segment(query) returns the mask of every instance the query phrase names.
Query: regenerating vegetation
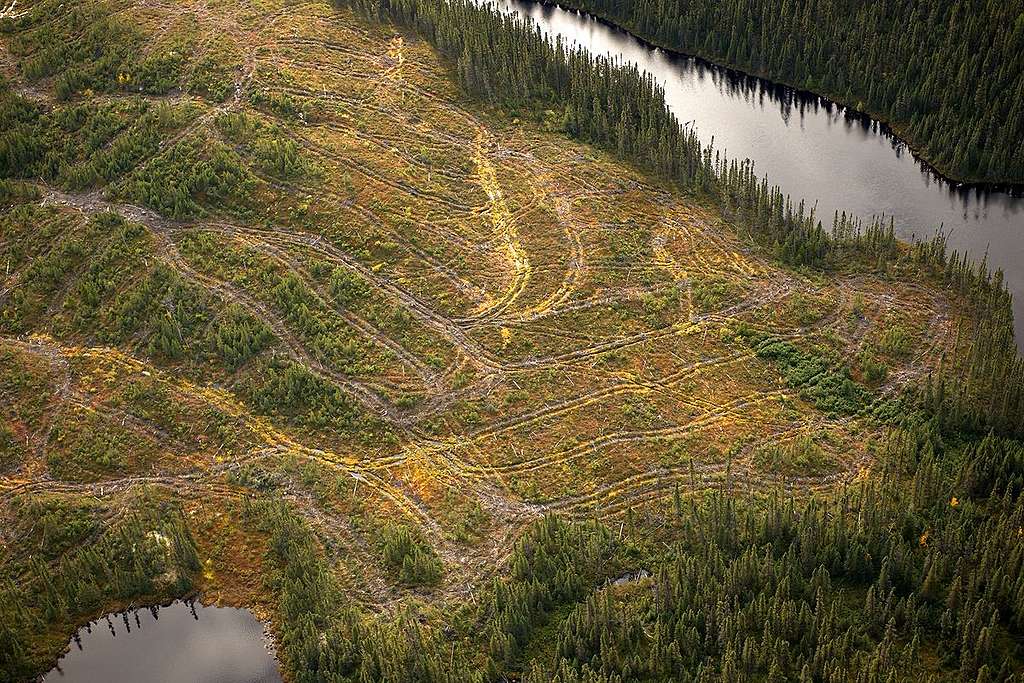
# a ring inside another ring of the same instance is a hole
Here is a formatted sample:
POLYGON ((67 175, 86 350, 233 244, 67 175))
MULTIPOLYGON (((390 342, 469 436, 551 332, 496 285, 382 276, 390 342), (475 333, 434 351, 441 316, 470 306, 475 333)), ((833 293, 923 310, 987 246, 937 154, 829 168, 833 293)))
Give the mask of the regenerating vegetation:
POLYGON ((0 108, 0 269, 0 515, 0 680, 24 680, 47 670, 76 626, 106 610, 188 594, 252 608, 271 621, 286 677, 295 681, 652 680, 1011 680, 1020 673, 1024 586, 1022 373, 1000 277, 933 242, 900 245, 887 227, 835 216, 830 231, 742 164, 701 145, 666 112, 657 86, 634 71, 547 44, 533 29, 470 4, 427 2, 85 2, 71 9, 43 0, 1 20, 5 78, 0 108))

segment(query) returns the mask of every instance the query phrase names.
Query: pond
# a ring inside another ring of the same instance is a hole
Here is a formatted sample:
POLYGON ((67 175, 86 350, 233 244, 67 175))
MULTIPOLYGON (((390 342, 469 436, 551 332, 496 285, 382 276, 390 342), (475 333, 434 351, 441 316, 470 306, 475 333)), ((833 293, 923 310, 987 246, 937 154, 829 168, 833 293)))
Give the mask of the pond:
POLYGON ((151 683, 281 683, 278 664, 268 644, 263 625, 248 610, 216 607, 178 601, 168 606, 109 615, 80 630, 70 643, 70 650, 44 678, 45 683, 109 683, 115 681, 147 681, 151 683))
POLYGON ((703 60, 674 54, 648 45, 629 34, 585 14, 546 4, 516 0, 497 0, 497 9, 531 18, 550 36, 559 36, 596 54, 609 55, 650 72, 665 90, 667 104, 683 124, 694 128, 702 142, 712 141, 732 158, 753 160, 757 174, 763 175, 796 200, 805 199, 828 228, 835 210, 865 218, 880 214, 892 219, 900 238, 931 237, 939 228, 948 235, 949 246, 980 260, 987 252, 989 264, 1004 270, 1009 289, 1013 292, 1018 343, 1024 336, 1024 198, 1008 192, 965 187, 946 181, 914 157, 907 146, 891 134, 884 125, 814 95, 721 68, 703 60))

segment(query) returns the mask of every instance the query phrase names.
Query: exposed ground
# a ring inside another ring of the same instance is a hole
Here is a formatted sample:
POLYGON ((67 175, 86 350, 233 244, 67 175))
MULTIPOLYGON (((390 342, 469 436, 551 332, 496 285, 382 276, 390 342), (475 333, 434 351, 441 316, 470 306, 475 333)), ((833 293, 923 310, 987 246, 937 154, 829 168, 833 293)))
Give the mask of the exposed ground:
MULTIPOLYGON (((944 292, 882 274, 853 272, 826 277, 787 270, 740 237, 705 205, 516 113, 489 111, 462 98, 429 45, 323 3, 142 1, 110 5, 145 34, 146 54, 184 60, 186 82, 200 68, 223 80, 223 99, 173 87, 166 95, 133 94, 130 73, 122 92, 76 93, 69 103, 56 101, 46 78, 27 80, 23 56, 4 48, 4 68, 16 91, 47 108, 103 112, 115 132, 61 169, 61 180, 37 182, 42 199, 0 217, 0 418, 4 424, 0 515, 30 497, 94 501, 108 520, 145 485, 182 500, 206 560, 206 597, 248 604, 258 600, 259 539, 238 526, 236 500, 257 488, 288 499, 311 521, 355 595, 372 609, 386 609, 409 594, 380 566, 380 529, 399 522, 416 528, 445 562, 442 582, 421 594, 439 603, 468 595, 498 568, 522 526, 548 512, 610 520, 663 507, 676 494, 714 487, 827 493, 870 471, 876 423, 870 413, 927 373, 956 342, 955 307, 944 292), (753 332, 764 332, 836 367, 846 365, 869 399, 859 410, 827 410, 749 342, 753 332), (74 183, 79 170, 147 126, 157 116, 161 143, 98 182, 74 183), (169 196, 192 168, 219 155, 224 189, 169 196), (242 337, 252 352, 224 352, 242 337), (865 358, 885 371, 869 373, 865 358)), ((23 524, 2 525, 0 564, 24 559, 23 524)))

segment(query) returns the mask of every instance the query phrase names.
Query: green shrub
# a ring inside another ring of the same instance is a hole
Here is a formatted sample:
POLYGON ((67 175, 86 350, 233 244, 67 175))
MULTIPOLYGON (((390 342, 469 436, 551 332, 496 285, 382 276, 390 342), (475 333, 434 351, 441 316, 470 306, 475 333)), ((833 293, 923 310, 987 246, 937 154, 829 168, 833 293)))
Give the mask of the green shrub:
POLYGON ((232 304, 225 311, 217 323, 213 337, 215 347, 217 352, 231 370, 236 370, 267 347, 274 338, 271 330, 266 324, 250 315, 238 305, 232 304))
POLYGON ((355 404, 337 385, 302 366, 287 360, 273 360, 260 372, 250 378, 245 389, 253 405, 263 414, 281 417, 292 424, 346 433, 353 431, 357 426, 359 412, 355 404))
POLYGON ((383 531, 381 542, 382 553, 386 564, 402 585, 411 586, 434 585, 440 581, 443 565, 431 546, 406 526, 397 524, 389 524, 383 531))
POLYGON ((860 367, 860 371, 866 382, 875 385, 879 384, 885 380, 888 372, 888 366, 883 362, 877 359, 874 353, 865 348, 858 356, 860 367))
POLYGON ((880 336, 879 347, 882 352, 890 356, 899 358, 907 356, 911 349, 913 340, 909 332, 903 326, 896 324, 892 324, 885 329, 880 336))
POLYGON ((255 167, 265 174, 283 180, 302 178, 312 178, 318 176, 318 170, 302 153, 301 147, 295 141, 288 138, 283 130, 275 125, 267 125, 258 119, 243 112, 231 112, 221 115, 217 120, 216 125, 226 139, 239 145, 255 159, 255 167))
POLYGON ((691 291, 694 308, 701 312, 708 312, 720 308, 723 303, 734 296, 731 283, 720 277, 710 277, 706 279, 693 281, 691 291))
POLYGON ((819 356, 802 351, 788 341, 748 332, 740 332, 740 336, 746 339, 753 346, 758 357, 771 362, 779 369, 789 386, 800 390, 801 396, 823 411, 848 414, 858 413, 870 404, 872 398, 865 388, 850 377, 849 370, 819 356))
POLYGON ((116 195, 141 202, 170 217, 181 219, 206 215, 208 206, 246 214, 257 182, 235 153, 221 144, 195 136, 175 144, 143 169, 129 176, 115 191, 116 195))

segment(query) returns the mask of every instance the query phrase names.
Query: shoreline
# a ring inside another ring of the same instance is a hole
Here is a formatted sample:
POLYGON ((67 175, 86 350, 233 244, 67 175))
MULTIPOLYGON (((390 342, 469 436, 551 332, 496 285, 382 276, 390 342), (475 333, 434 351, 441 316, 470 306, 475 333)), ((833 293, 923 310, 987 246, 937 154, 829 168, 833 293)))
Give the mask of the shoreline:
POLYGON ((626 34, 648 48, 662 51, 675 58, 690 59, 704 65, 739 77, 755 79, 765 86, 783 88, 804 99, 814 99, 841 110, 850 118, 869 121, 879 127, 880 132, 905 146, 918 164, 936 180, 955 190, 965 192, 976 191, 982 193, 1002 193, 1015 198, 1024 197, 1024 182, 978 180, 957 178, 941 168, 924 156, 920 146, 910 140, 897 125, 889 121, 885 116, 847 104, 832 95, 821 93, 758 73, 748 71, 718 62, 701 55, 682 51, 678 48, 664 45, 644 37, 606 17, 573 4, 572 0, 520 0, 545 7, 574 12, 590 18, 611 29, 626 34))
POLYGON ((41 672, 32 680, 41 683, 59 667, 60 662, 71 650, 76 637, 83 630, 106 619, 153 608, 165 609, 179 603, 193 608, 197 603, 201 608, 210 609, 224 608, 247 611, 257 623, 263 627, 263 642, 268 655, 277 665, 279 675, 285 683, 291 680, 286 674, 279 652, 279 639, 275 629, 274 615, 268 613, 259 606, 248 606, 241 604, 234 604, 230 601, 222 603, 218 600, 207 600, 207 596, 196 589, 177 597, 167 597, 147 596, 127 602, 116 601, 97 612, 74 621, 74 626, 68 635, 64 646, 51 661, 46 670, 41 672))

